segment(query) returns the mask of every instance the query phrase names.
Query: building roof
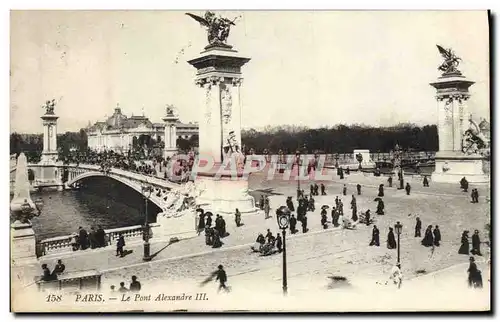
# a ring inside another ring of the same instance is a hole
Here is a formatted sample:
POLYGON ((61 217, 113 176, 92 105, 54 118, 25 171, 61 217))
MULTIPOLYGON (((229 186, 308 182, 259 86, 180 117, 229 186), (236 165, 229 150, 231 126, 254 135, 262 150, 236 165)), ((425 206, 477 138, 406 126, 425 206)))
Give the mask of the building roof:
MULTIPOLYGON (((164 128, 166 124, 162 123, 152 123, 148 118, 143 115, 139 115, 127 117, 125 114, 122 114, 121 109, 117 105, 112 116, 108 117, 106 121, 99 121, 90 126, 87 127, 87 131, 93 132, 94 131, 114 130, 127 129, 131 129, 143 126, 147 128, 164 128)), ((176 126, 179 128, 190 128, 197 129, 199 124, 195 123, 187 123, 177 122, 176 126)))

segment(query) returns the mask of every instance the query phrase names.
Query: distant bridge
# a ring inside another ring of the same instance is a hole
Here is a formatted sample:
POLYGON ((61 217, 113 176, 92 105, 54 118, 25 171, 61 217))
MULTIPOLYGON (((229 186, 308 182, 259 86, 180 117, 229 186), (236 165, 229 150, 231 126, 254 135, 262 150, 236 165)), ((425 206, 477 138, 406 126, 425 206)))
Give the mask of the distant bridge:
MULTIPOLYGON (((142 185, 146 184, 151 186, 157 190, 151 193, 149 200, 163 210, 166 203, 161 192, 159 197, 156 195, 158 190, 163 190, 169 191, 181 186, 179 184, 163 179, 134 172, 113 168, 106 172, 102 171, 100 166, 83 164, 69 164, 67 165, 57 165, 56 167, 61 178, 67 170, 67 181, 61 183, 67 188, 76 186, 81 181, 87 178, 96 177, 108 177, 125 185, 142 194, 142 185)), ((32 170, 35 176, 32 186, 34 189, 46 187, 54 183, 47 183, 39 179, 43 166, 38 164, 28 164, 28 169, 32 170)), ((15 176, 16 168, 11 168, 11 184, 15 176)))

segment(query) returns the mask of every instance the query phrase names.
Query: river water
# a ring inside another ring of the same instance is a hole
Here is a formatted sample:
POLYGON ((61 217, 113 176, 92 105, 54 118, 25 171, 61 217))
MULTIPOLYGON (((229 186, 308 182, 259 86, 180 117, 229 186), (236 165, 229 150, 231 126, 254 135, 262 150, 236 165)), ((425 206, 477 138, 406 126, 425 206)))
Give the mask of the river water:
MULTIPOLYGON (((32 199, 40 197, 45 201, 41 216, 32 220, 33 226, 38 240, 58 236, 74 233, 80 226, 88 230, 93 226, 101 225, 105 229, 144 224, 145 203, 141 194, 125 185, 105 177, 97 178, 90 178, 82 182, 82 187, 78 190, 58 192, 54 191, 46 191, 32 194, 32 199)), ((154 222, 159 209, 153 203, 148 203, 149 222, 154 222)))

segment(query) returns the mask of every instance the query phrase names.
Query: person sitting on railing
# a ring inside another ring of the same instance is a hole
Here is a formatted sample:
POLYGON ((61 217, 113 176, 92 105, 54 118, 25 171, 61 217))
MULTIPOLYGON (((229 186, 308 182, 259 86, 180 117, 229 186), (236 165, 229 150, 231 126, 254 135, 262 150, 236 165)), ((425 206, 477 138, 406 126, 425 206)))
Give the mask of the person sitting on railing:
POLYGON ((125 286, 125 283, 124 282, 120 282, 120 287, 118 291, 122 293, 124 293, 128 292, 128 290, 125 286))
POLYGON ((129 287, 129 290, 133 292, 139 292, 141 289, 141 285, 139 281, 137 281, 137 278, 134 274, 131 279, 132 279, 132 281, 129 287))
POLYGON ((41 280, 44 281, 50 281, 57 280, 57 276, 56 274, 52 274, 47 266, 47 264, 42 264, 41 269, 42 267, 43 273, 41 280))
POLYGON ((65 265, 61 262, 63 261, 59 259, 52 273, 52 275, 58 275, 63 273, 65 269, 65 265))

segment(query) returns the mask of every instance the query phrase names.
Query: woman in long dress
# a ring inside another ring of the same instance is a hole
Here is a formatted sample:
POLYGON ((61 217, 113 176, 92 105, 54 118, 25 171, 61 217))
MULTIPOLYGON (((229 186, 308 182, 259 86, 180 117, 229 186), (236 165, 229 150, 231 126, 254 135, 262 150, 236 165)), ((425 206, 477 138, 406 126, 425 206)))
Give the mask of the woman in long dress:
POLYGON ((434 245, 434 237, 432 231, 432 225, 429 225, 426 230, 425 233, 423 240, 421 242, 422 245, 426 247, 430 247, 434 245))
POLYGON ((468 232, 467 230, 462 233, 461 242, 461 246, 459 249, 458 253, 461 254, 469 255, 469 249, 470 251, 469 244, 468 236, 468 232))
POLYGON ((390 226, 387 241, 387 245, 388 249, 395 249, 396 247, 396 241, 392 226, 391 228, 390 226))

